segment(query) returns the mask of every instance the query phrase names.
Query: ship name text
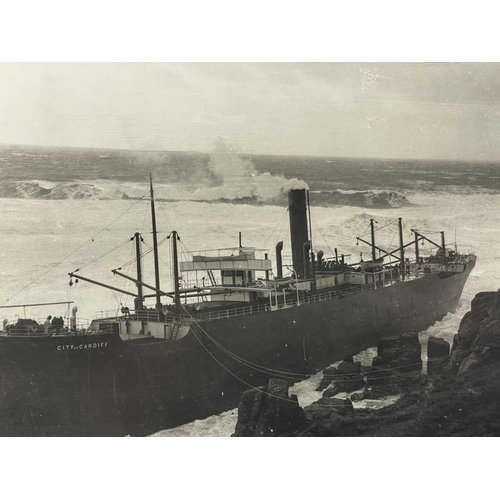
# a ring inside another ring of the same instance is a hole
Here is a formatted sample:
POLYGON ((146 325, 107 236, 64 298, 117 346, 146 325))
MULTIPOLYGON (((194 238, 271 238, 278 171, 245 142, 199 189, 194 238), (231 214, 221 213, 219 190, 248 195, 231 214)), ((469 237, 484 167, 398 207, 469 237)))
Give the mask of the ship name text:
POLYGON ((105 342, 100 342, 84 344, 84 343, 73 345, 74 344, 61 345, 57 346, 57 350, 59 351, 72 350, 95 349, 106 347, 107 347, 108 343, 107 341, 105 342))

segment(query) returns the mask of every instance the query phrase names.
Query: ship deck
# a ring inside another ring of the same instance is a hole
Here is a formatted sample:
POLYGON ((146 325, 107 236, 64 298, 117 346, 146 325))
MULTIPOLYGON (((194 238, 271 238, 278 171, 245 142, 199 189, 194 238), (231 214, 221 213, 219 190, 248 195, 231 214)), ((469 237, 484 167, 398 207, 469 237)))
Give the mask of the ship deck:
MULTIPOLYGON (((322 293, 300 297, 286 298, 281 297, 281 299, 276 305, 266 304, 259 304, 241 307, 233 307, 221 310, 200 312, 190 315, 191 319, 197 321, 213 321, 245 316, 250 316, 276 310, 284 309, 303 305, 331 300, 338 300, 353 295, 374 289, 395 286, 402 283, 422 279, 431 275, 438 275, 443 273, 443 271, 436 271, 434 272, 421 272, 411 275, 406 275, 404 280, 391 278, 360 285, 340 285, 333 287, 322 293)), ((452 276, 462 272, 448 272, 447 275, 452 276)))

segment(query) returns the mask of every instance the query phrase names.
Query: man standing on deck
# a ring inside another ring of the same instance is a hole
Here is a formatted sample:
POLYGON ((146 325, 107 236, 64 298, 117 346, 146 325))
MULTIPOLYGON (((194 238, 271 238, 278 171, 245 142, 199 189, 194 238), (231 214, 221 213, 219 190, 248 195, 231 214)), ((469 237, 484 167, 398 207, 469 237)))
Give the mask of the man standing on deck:
POLYGON ((49 315, 44 323, 44 334, 48 335, 49 333, 49 329, 50 323, 52 318, 51 315, 49 315))

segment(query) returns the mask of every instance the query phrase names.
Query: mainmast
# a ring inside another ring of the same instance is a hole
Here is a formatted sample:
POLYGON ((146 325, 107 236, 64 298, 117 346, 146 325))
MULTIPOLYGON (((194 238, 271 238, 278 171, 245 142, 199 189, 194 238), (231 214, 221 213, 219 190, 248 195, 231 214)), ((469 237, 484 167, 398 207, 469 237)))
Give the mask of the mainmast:
POLYGON ((172 240, 173 248, 173 260, 174 282, 174 291, 175 313, 176 321, 180 321, 180 315, 181 307, 180 300, 179 279, 180 281, 179 272, 178 260, 177 247, 177 242, 179 238, 177 233, 175 230, 172 232, 173 242, 172 240))
POLYGON ((405 278, 405 270, 404 249, 403 230, 402 223, 402 219, 400 216, 398 219, 399 241, 400 249, 399 247, 400 253, 400 264, 401 276, 404 281, 405 278))
POLYGON ((156 222, 155 211, 154 196, 152 180, 152 176, 150 173, 150 190, 151 206, 152 222, 153 244, 154 263, 155 275, 156 300, 156 308, 158 312, 160 321, 164 321, 164 316, 161 303, 159 289, 160 291, 159 262, 157 236, 156 222))
MULTIPOLYGON (((142 279, 141 256, 140 239, 140 235, 137 231, 134 236, 135 240, 136 255, 137 271, 137 292, 138 296, 137 299, 137 303, 141 309, 143 305, 143 298, 142 279)), ((136 306, 135 309, 139 309, 136 306)))
POLYGON ((376 258, 376 253, 375 236, 374 223, 377 222, 373 220, 375 219, 370 219, 371 235, 371 241, 372 257, 372 261, 375 262, 376 258))

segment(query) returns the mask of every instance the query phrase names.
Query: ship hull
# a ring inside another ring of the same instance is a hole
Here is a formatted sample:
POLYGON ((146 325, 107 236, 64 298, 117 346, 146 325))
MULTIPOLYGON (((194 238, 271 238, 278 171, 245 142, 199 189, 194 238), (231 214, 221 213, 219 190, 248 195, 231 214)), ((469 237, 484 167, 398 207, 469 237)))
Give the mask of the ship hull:
POLYGON ((351 295, 253 315, 194 323, 186 337, 173 341, 146 339, 142 342, 123 342, 117 333, 94 336, 91 343, 83 338, 52 337, 25 339, 0 337, 0 435, 144 435, 237 407, 243 390, 265 384, 270 376, 280 376, 294 383, 351 354, 375 345, 380 337, 410 331, 422 331, 455 309, 473 264, 473 260, 461 274, 433 275, 351 295))

